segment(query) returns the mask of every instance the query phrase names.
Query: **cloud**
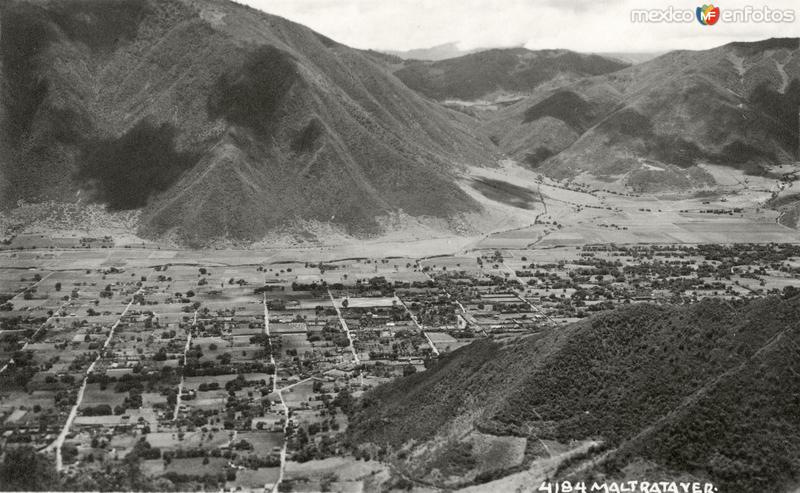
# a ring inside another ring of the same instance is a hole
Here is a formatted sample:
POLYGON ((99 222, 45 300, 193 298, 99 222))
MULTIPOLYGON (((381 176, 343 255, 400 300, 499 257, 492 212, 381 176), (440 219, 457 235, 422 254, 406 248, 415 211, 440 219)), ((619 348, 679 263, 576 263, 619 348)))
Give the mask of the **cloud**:
MULTIPOLYGON (((635 24, 630 21, 630 9, 673 7, 692 10, 703 2, 669 1, 655 3, 641 0, 506 0, 502 2, 486 0, 395 0, 388 2, 377 0, 245 0, 249 5, 303 24, 335 40, 354 47, 384 50, 404 50, 429 47, 455 41, 461 48, 518 46, 523 45, 531 49, 564 48, 587 52, 643 52, 676 49, 704 49, 737 40, 752 40, 783 36, 797 36, 800 13, 796 22, 789 24, 735 24, 703 26, 695 22, 684 24, 635 24)), ((744 0, 726 0, 721 8, 760 7, 767 4, 770 8, 796 9, 795 0, 771 0, 765 3, 751 3, 744 0)))

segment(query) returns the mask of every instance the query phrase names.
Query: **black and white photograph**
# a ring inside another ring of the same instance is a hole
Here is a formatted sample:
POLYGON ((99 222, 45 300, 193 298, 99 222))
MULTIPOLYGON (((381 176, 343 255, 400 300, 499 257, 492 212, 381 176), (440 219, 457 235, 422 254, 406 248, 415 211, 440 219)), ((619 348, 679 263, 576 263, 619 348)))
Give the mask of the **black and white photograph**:
POLYGON ((0 492, 517 493, 800 493, 800 4, 795 0, 658 1, 617 0, 0 0, 0 492))

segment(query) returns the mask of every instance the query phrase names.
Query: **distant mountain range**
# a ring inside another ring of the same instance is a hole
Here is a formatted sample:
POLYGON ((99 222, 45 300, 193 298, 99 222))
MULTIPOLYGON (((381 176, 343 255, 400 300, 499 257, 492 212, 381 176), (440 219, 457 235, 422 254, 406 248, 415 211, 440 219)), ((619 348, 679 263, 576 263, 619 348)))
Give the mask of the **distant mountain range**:
POLYGON ((616 59, 561 50, 492 49, 439 61, 408 60, 377 52, 351 49, 300 25, 226 0, 13 1, 0 4, 0 91, 0 207, 10 211, 19 201, 96 202, 113 211, 137 211, 138 235, 198 246, 219 240, 242 243, 260 241, 276 231, 301 231, 315 225, 329 225, 354 238, 385 234, 389 218, 401 214, 451 233, 471 214, 483 214, 483 207, 463 187, 464 166, 493 166, 505 156, 557 179, 591 175, 639 190, 689 190, 714 182, 694 164, 701 161, 732 165, 758 174, 766 164, 797 159, 800 60, 797 39, 778 39, 755 43, 736 43, 706 51, 676 51, 633 66, 616 59))
MULTIPOLYGON (((463 49, 459 48, 459 43, 453 42, 449 42, 427 48, 420 48, 403 51, 383 50, 381 52, 406 60, 440 61, 442 60, 459 57, 474 53, 496 49, 506 49, 510 47, 489 47, 479 48, 463 49)), ((652 59, 664 53, 662 52, 604 52, 595 54, 607 58, 615 59, 630 64, 637 64, 652 59)))
POLYGON ((531 51, 524 48, 493 49, 435 62, 413 60, 406 62, 393 73, 409 87, 436 100, 458 99, 471 100, 490 97, 498 93, 527 94, 544 84, 556 82, 560 85, 594 75, 606 74, 627 67, 626 63, 595 55, 586 55, 564 50, 531 51))
POLYGON ((400 51, 384 50, 385 53, 396 56, 403 59, 420 60, 427 60, 434 61, 457 57, 484 50, 483 48, 476 48, 464 50, 459 48, 458 43, 451 42, 438 45, 428 48, 413 49, 405 51, 400 51))
POLYGON ((631 64, 636 64, 645 62, 663 54, 663 52, 603 52, 595 54, 606 57, 619 60, 631 64))
POLYGON ((594 77, 589 77, 535 94, 489 117, 487 131, 494 135, 503 151, 550 176, 565 178, 587 173, 608 180, 621 180, 634 190, 651 191, 666 189, 683 190, 714 181, 693 165, 702 161, 741 168, 752 173, 762 173, 765 165, 798 160, 800 99, 800 41, 796 37, 751 43, 733 43, 707 51, 676 51, 618 71, 594 77))

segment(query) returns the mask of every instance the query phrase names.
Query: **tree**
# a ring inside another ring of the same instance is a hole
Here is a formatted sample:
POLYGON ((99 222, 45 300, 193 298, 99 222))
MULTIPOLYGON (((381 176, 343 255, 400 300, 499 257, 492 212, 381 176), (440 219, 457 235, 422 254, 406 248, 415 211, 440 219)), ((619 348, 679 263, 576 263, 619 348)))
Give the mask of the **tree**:
POLYGON ((177 403, 177 393, 174 389, 170 389, 167 395, 167 404, 170 408, 174 408, 177 403))
POLYGON ((42 455, 37 454, 33 447, 27 447, 10 448, 6 449, 5 457, 0 467, 0 483, 4 491, 43 491, 60 489, 58 477, 53 465, 53 461, 42 455))

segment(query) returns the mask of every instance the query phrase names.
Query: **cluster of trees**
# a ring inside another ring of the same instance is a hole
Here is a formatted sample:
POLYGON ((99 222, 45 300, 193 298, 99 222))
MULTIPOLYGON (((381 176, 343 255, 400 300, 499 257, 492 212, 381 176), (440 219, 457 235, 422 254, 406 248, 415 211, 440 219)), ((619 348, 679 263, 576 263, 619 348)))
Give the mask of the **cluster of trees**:
POLYGON ((10 491, 51 491, 61 489, 61 482, 51 459, 38 453, 31 446, 21 446, 19 447, 5 447, 2 464, 0 462, 0 484, 3 490, 10 491))
POLYGON ((615 474, 638 455, 676 471, 700 471, 716 485, 719 491, 789 491, 795 488, 800 461, 800 415, 796 412, 800 390, 800 381, 796 373, 797 349, 800 345, 800 334, 795 323, 800 315, 800 300, 794 291, 783 302, 771 301, 758 311, 742 310, 741 316, 750 318, 743 340, 751 339, 753 347, 743 352, 743 363, 733 372, 717 380, 695 399, 687 409, 654 430, 646 439, 625 447, 604 465, 605 472, 615 474), (782 334, 775 344, 764 343, 760 334, 769 331, 769 325, 782 334))
POLYGON ((111 415, 113 411, 109 404, 100 404, 95 406, 87 406, 80 411, 83 416, 102 416, 111 415))
POLYGON ((564 441, 600 435, 613 444, 628 438, 667 413, 708 382, 746 359, 787 324, 786 319, 778 323, 774 311, 776 299, 735 305, 718 300, 706 300, 695 305, 675 307, 648 305, 632 305, 597 316, 570 337, 567 343, 543 365, 529 374, 524 383, 508 396, 494 419, 515 429, 523 430, 530 423, 553 421, 557 425, 541 429, 542 436, 564 441), (737 310, 750 314, 745 316, 737 310))

